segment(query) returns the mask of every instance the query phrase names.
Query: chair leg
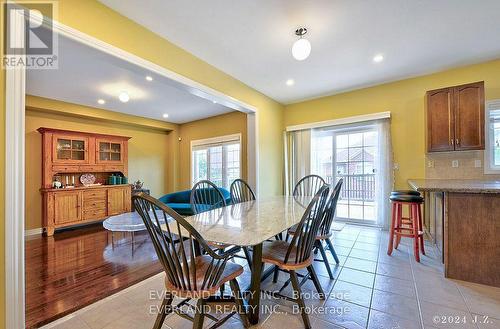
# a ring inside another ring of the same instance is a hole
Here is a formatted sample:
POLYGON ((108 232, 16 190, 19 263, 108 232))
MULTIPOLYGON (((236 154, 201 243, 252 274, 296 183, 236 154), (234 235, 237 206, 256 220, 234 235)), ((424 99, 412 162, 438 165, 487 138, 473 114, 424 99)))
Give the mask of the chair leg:
POLYGON ((273 275, 273 281, 271 282, 276 283, 277 283, 277 282, 279 278, 279 270, 278 266, 275 266, 274 272, 273 275))
POLYGON ((418 232, 419 228, 417 214, 417 210, 415 206, 411 204, 411 215, 412 219, 413 231, 414 256, 416 261, 420 262, 419 241, 419 237, 418 232))
POLYGON ((201 329, 203 328, 204 316, 204 309, 205 301, 201 298, 199 298, 196 306, 194 319, 193 322, 193 329, 201 329))
POLYGON ((421 251, 423 255, 425 255, 424 242, 424 236, 423 231, 424 233, 423 222, 422 213, 420 205, 418 205, 418 217, 419 231, 423 232, 421 233, 423 234, 419 236, 420 246, 421 251))
POLYGON ((321 254, 324 261, 325 266, 329 275, 330 279, 334 280, 334 277, 329 264, 327 256, 321 241, 317 240, 316 239, 315 243, 321 254))
MULTIPOLYGON (((403 208, 402 204, 397 204, 397 211, 396 224, 396 228, 402 229, 402 208, 403 208)), ((401 235, 397 234, 399 235, 396 235, 395 249, 397 249, 400 243, 401 239, 401 235)))
POLYGON ((244 247, 242 248, 245 255, 245 257, 247 260, 249 267, 250 270, 252 270, 252 260, 251 255, 248 249, 248 247, 244 247))
POLYGON ((160 329, 162 326, 165 319, 167 315, 171 313, 171 308, 170 306, 173 300, 172 296, 171 295, 167 293, 167 294, 163 300, 159 310, 157 311, 159 312, 157 316, 154 324, 153 329, 160 329))
POLYGON ((316 273, 313 266, 311 265, 307 267, 307 268, 310 274, 310 276, 316 289, 322 300, 325 300, 325 294, 323 289, 320 283, 316 273))
POLYGON ((333 246, 333 244, 330 239, 331 238, 328 238, 325 240, 332 255, 337 264, 339 264, 339 259, 337 255, 333 246))
POLYGON ((238 310, 238 314, 239 314, 245 328, 248 328, 250 325, 245 307, 239 286, 239 285, 236 279, 234 279, 229 282, 238 310))
POLYGON ((302 298, 302 295, 300 286, 295 271, 289 271, 292 285, 298 297, 297 302, 299 306, 304 325, 306 329, 310 329, 311 327, 310 321, 305 309, 305 304, 302 298))
POLYGON ((290 236, 288 232, 286 234, 285 241, 288 242, 289 236, 290 236))
POLYGON ((387 254, 390 255, 392 254, 393 248, 394 239, 394 235, 396 220, 396 213, 397 215, 396 204, 394 203, 392 203, 392 214, 390 226, 390 232, 388 248, 387 254))

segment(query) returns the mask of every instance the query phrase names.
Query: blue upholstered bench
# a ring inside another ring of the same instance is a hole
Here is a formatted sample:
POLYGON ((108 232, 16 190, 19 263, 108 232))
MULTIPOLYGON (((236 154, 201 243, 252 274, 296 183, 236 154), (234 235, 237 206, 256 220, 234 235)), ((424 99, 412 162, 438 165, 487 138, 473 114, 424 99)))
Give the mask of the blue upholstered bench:
MULTIPOLYGON (((191 190, 186 190, 177 192, 167 194, 159 198, 159 200, 174 210, 181 215, 186 216, 194 215, 190 204, 190 198, 191 190)), ((231 202, 230 192, 224 188, 219 188, 221 191, 226 201, 226 204, 230 204, 231 202)))

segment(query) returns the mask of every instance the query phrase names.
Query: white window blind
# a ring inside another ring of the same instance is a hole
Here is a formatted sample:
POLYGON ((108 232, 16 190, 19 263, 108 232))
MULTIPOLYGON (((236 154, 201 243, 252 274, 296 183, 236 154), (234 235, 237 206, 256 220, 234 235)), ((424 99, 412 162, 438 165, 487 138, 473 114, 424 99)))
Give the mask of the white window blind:
POLYGON ((228 188, 235 179, 240 178, 241 162, 241 137, 240 134, 225 136, 202 140, 192 141, 191 145, 192 159, 192 185, 201 180, 208 179, 220 187, 228 188))

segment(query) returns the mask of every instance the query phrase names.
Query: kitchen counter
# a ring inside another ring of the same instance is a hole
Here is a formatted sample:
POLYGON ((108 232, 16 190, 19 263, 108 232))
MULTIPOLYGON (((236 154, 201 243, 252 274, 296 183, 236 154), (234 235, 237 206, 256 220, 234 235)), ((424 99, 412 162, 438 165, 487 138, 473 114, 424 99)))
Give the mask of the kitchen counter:
POLYGON ((500 180, 469 180, 465 179, 461 180, 453 179, 454 180, 446 179, 409 179, 408 183, 410 187, 420 192, 445 192, 468 193, 500 193, 500 180))
POLYGON ((500 181, 496 180, 422 179, 412 179, 407 181, 411 188, 423 193, 425 201, 424 210, 424 224, 425 230, 441 256, 444 263, 445 277, 450 278, 500 287, 500 220, 500 181))

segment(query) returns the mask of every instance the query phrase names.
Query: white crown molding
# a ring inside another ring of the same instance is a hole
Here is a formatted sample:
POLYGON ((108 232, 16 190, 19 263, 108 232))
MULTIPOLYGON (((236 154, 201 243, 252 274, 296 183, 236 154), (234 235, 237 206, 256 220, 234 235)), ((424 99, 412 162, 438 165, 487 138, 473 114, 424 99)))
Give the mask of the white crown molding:
POLYGON ((372 113, 370 114, 354 116, 343 118, 336 119, 317 122, 288 126, 286 127, 286 131, 293 131, 318 128, 348 124, 356 123, 389 118, 391 117, 391 111, 386 111, 384 112, 372 113))

